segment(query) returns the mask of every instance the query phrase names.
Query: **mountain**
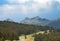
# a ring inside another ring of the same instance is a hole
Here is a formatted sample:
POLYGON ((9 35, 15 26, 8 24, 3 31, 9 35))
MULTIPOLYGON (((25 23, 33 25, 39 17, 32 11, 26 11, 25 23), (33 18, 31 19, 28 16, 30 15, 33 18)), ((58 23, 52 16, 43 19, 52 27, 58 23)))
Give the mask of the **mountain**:
POLYGON ((52 21, 47 25, 49 26, 57 28, 60 28, 60 18, 57 19, 52 21))
POLYGON ((26 24, 38 25, 42 25, 43 26, 47 25, 50 21, 50 20, 43 18, 41 18, 38 16, 31 18, 25 18, 25 19, 21 21, 21 23, 26 24))
POLYGON ((50 20, 43 18, 41 18, 38 16, 31 18, 26 18, 20 22, 23 24, 26 24, 35 25, 48 26, 56 28, 60 28, 60 18, 54 20, 50 20))

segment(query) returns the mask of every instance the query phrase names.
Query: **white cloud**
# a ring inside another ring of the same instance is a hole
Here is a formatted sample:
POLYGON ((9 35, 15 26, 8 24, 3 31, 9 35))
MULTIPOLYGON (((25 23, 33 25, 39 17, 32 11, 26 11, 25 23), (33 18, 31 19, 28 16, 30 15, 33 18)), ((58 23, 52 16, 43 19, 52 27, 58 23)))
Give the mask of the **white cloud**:
POLYGON ((21 5, 20 7, 21 13, 26 14, 28 13, 28 7, 24 5, 21 5))
MULTIPOLYGON (((31 0, 6 0, 10 3, 23 3, 31 1, 31 0)), ((56 1, 60 2, 60 0, 32 0, 33 1, 37 3, 43 3, 44 4, 50 1, 56 1)))
MULTIPOLYGON (((51 11, 52 9, 52 0, 32 0, 35 2, 31 2, 30 0, 7 0, 9 4, 7 4, 0 6, 0 14, 1 12, 0 17, 5 17, 3 18, 8 17, 15 17, 13 16, 17 17, 15 16, 19 17, 18 16, 20 17, 20 15, 25 15, 23 16, 31 14, 33 15, 37 14, 35 15, 40 14, 41 14, 47 12, 47 13, 51 11), (25 3, 26 2, 28 3, 25 3), (29 2, 30 2, 30 3, 29 4, 29 2), (18 3, 18 4, 17 5, 17 3, 18 3), (23 5, 23 3, 24 3, 24 4, 23 5), (27 4, 29 5, 26 5, 27 4), (41 13, 41 12, 42 12, 43 13, 41 13)), ((60 2, 60 0, 53 0, 59 2, 60 2)), ((60 7, 57 8, 60 10, 60 7)))
POLYGON ((7 15, 7 17, 11 15, 11 12, 13 16, 13 13, 12 13, 14 9, 15 8, 11 5, 12 6, 8 5, 3 5, 1 6, 0 7, 0 14, 1 12, 0 17, 6 17, 7 15))
POLYGON ((5 13, 3 14, 8 14, 15 8, 12 6, 8 5, 4 5, 3 7, 2 5, 2 11, 5 13))
POLYGON ((20 3, 24 3, 30 0, 19 0, 16 2, 20 3))
MULTIPOLYGON (((48 0, 44 1, 41 0, 41 3, 40 0, 34 0, 35 1, 35 3, 32 3, 31 5, 22 5, 22 4, 19 5, 16 5, 14 4, 14 5, 10 5, 8 4, 8 5, 7 4, 2 6, 1 8, 2 8, 2 11, 5 15, 11 15, 12 14, 13 15, 13 14, 16 14, 19 13, 19 14, 27 14, 31 12, 33 13, 39 13, 40 12, 39 9, 40 9, 42 8, 46 10, 46 9, 49 10, 48 6, 47 5, 46 2, 48 2, 48 0), (37 3, 36 2, 37 2, 37 3), (39 2, 39 3, 38 2, 39 2)), ((8 2, 10 2, 10 3, 23 3, 30 0, 8 0, 8 2)), ((0 10, 1 10, 1 9, 0 10)))
POLYGON ((60 2, 60 0, 54 0, 59 2, 60 2))
MULTIPOLYGON (((20 4, 21 3, 24 3, 30 0, 7 0, 8 2, 13 3, 19 3, 19 4, 20 5, 14 5, 16 4, 12 5, 7 4, 9 5, 2 5, 4 6, 0 7, 0 11, 3 10, 2 11, 5 15, 14 14, 18 14, 16 13, 23 14, 29 14, 30 12, 35 13, 37 13, 42 12, 38 10, 40 9, 44 9, 47 13, 51 8, 51 1, 53 0, 34 0, 34 2, 30 5, 26 5, 22 4, 24 5, 20 4), (1 9, 1 8, 2 8, 3 9, 1 9)), ((57 0, 59 1, 60 1, 60 0, 57 0)), ((27 2, 27 4, 28 4, 28 3, 27 2)))
POLYGON ((45 3, 49 1, 50 0, 34 0, 35 2, 40 3, 45 3))
POLYGON ((38 11, 40 7, 40 5, 36 4, 32 4, 31 7, 34 12, 34 13, 38 13, 38 11))
POLYGON ((10 3, 24 3, 30 0, 6 0, 10 3))

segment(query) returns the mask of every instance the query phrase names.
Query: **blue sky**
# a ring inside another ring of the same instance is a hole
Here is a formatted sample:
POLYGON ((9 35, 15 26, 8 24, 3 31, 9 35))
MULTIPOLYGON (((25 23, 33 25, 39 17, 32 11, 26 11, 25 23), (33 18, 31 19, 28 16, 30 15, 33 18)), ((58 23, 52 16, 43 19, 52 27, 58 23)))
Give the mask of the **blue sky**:
POLYGON ((41 18, 45 18, 53 20, 52 19, 60 18, 60 0, 0 0, 0 20, 5 20, 9 18, 14 21, 18 22, 22 20, 26 17, 30 17, 31 19, 31 17, 40 16, 41 18))

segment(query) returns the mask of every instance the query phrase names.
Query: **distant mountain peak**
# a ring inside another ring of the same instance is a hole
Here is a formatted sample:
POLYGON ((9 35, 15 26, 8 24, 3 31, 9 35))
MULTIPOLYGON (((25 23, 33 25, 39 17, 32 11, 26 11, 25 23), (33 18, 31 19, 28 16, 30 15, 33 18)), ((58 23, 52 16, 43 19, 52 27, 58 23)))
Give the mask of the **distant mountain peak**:
POLYGON ((24 20, 23 19, 21 23, 25 24, 34 25, 39 25, 44 26, 48 26, 56 28, 60 28, 60 18, 54 19, 56 20, 51 20, 44 18, 42 18, 38 16, 31 18, 26 17, 24 20))
POLYGON ((27 16, 25 19, 29 19, 27 16))
POLYGON ((41 18, 39 16, 35 16, 37 17, 33 17, 36 18, 41 18))
POLYGON ((60 18, 56 19, 59 20, 60 20, 60 18))
POLYGON ((38 16, 34 17, 37 18, 41 18, 38 16))
POLYGON ((41 18, 38 16, 31 18, 32 19, 40 20, 41 18))
POLYGON ((38 16, 35 17, 31 18, 25 18, 24 21, 23 19, 21 23, 25 24, 29 24, 38 25, 45 25, 50 21, 44 18, 41 18, 38 16))

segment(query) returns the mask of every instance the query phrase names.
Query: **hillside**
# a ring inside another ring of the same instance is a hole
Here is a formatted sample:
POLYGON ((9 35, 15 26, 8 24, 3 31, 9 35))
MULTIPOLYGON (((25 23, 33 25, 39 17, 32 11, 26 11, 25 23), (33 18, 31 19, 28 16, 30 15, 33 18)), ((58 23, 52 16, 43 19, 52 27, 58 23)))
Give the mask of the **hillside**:
POLYGON ((57 29, 60 29, 60 19, 58 19, 51 21, 48 25, 48 26, 53 27, 57 29))
POLYGON ((41 30, 43 31, 44 29, 44 31, 53 29, 47 26, 42 26, 30 25, 18 23, 10 21, 0 21, 0 36, 3 40, 6 39, 10 39, 10 40, 14 39, 18 39, 18 37, 22 34, 26 35, 37 32, 41 30))

